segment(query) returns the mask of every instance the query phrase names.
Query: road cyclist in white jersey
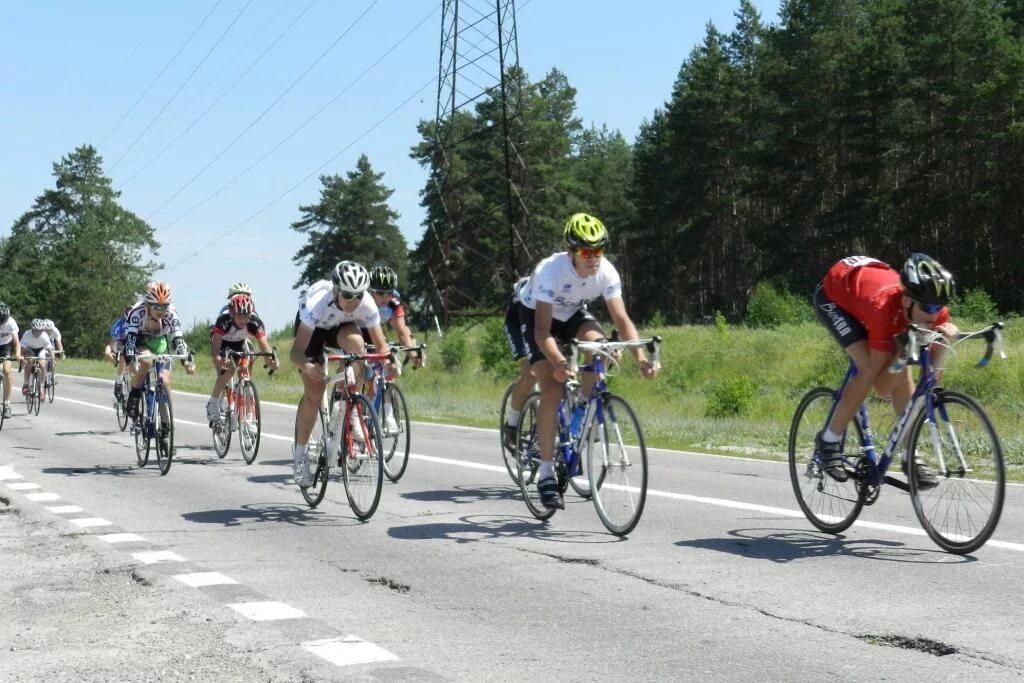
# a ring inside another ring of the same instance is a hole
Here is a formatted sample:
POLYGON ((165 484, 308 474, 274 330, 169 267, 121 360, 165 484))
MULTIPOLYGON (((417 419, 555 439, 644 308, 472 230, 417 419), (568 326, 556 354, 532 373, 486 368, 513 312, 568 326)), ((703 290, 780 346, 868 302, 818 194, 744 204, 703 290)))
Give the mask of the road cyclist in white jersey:
MULTIPOLYGON (((142 384, 152 362, 151 356, 139 354, 147 351, 154 355, 166 354, 170 344, 174 346, 176 355, 187 355, 188 349, 183 334, 179 317, 171 304, 172 296, 171 288, 164 282, 148 283, 144 299, 127 314, 124 332, 124 354, 127 365, 137 365, 131 377, 131 388, 125 409, 131 419, 137 417, 142 384)), ((171 366, 167 365, 162 378, 169 395, 171 391, 171 366)), ((182 361, 187 373, 191 375, 195 373, 195 364, 182 361)))
MULTIPOLYGON (((327 370, 324 366, 323 351, 325 347, 338 347, 350 353, 362 353, 365 348, 360 328, 364 328, 376 349, 387 349, 387 341, 381 328, 378 308, 369 292, 369 274, 365 267, 353 261, 338 262, 332 271, 330 279, 313 283, 300 297, 294 326, 295 337, 289 358, 294 367, 300 372, 303 384, 303 395, 296 411, 293 451, 294 478, 299 487, 308 488, 313 482, 307 455, 307 444, 318 416, 327 380, 327 370)), ((363 384, 362 369, 357 366, 356 386, 363 384)), ((393 376, 394 368, 389 361, 384 370, 393 376)), ((355 425, 353 435, 362 434, 361 425, 355 425)), ((353 420, 359 417, 353 411, 353 420)))
MULTIPOLYGON (((20 330, 16 321, 12 315, 9 307, 5 302, 0 302, 0 358, 17 359, 22 357, 22 353, 19 336, 20 330)), ((10 360, 2 360, 2 370, 4 378, 4 387, 2 399, 3 403, 2 408, 4 417, 10 417, 12 413, 10 401, 13 377, 12 369, 10 360)))
MULTIPOLYGON (((37 318, 32 320, 30 329, 25 331, 20 341, 21 352, 26 361, 23 368, 24 372, 22 395, 27 397, 29 393, 29 379, 35 363, 45 363, 46 359, 52 357, 54 347, 51 339, 47 333, 45 319, 37 318)), ((41 388, 39 398, 40 402, 45 399, 45 390, 41 388)))
POLYGON ((528 348, 523 338, 522 328, 519 313, 520 296, 523 289, 529 286, 530 276, 523 276, 513 286, 511 299, 507 308, 504 327, 507 342, 513 358, 519 369, 518 381, 511 395, 505 423, 502 427, 502 442, 506 448, 513 448, 519 419, 525 401, 534 388, 536 380, 532 372, 528 348))
MULTIPOLYGON (((228 356, 229 351, 243 352, 248 337, 254 338, 261 351, 269 354, 273 352, 268 340, 264 323, 256 313, 254 302, 250 294, 238 293, 230 297, 226 310, 222 310, 212 327, 210 341, 210 350, 213 366, 218 374, 206 408, 207 417, 211 427, 220 419, 220 410, 221 396, 230 380, 232 372, 236 370, 236 361, 228 356)), ((242 358, 237 363, 237 370, 241 376, 248 366, 249 358, 242 358)), ((269 358, 268 364, 273 370, 279 366, 276 358, 269 358)))
MULTIPOLYGON (((570 360, 565 357, 560 346, 570 344, 574 338, 587 342, 604 339, 602 328, 585 307, 588 302, 602 296, 613 322, 624 342, 640 338, 623 302, 621 279, 615 267, 602 256, 609 241, 608 232, 601 221, 585 212, 571 215, 565 224, 564 237, 568 249, 545 258, 535 267, 528 284, 521 289, 519 312, 523 339, 527 345, 532 372, 540 385, 541 399, 536 420, 541 460, 537 485, 542 504, 549 509, 564 509, 564 504, 555 476, 553 461, 555 422, 559 403, 564 393, 563 384, 573 377, 570 360)), ((642 346, 632 349, 644 378, 652 379, 658 369, 648 358, 642 346)), ((581 395, 588 396, 595 380, 593 375, 588 373, 584 377, 581 395)))

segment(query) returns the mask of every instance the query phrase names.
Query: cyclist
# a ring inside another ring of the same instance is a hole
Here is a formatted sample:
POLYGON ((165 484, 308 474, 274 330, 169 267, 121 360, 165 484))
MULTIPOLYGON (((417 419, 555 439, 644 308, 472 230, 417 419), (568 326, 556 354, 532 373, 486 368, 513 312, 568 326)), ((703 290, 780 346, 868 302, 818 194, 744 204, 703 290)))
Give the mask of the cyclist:
MULTIPOLYGON (((398 275, 390 266, 379 263, 371 267, 369 274, 370 279, 369 290, 373 300, 378 308, 381 327, 389 326, 396 333, 399 343, 404 346, 415 346, 416 342, 406 322, 405 310, 397 290, 398 282, 398 275)), ((386 432, 395 433, 399 428, 393 412, 393 405, 387 401, 384 406, 383 427, 386 432)), ((422 367, 422 358, 418 351, 413 357, 414 367, 422 367)), ((363 337, 365 343, 372 343, 364 328, 363 337)))
MULTIPOLYGON (((369 293, 369 274, 365 267, 355 262, 346 260, 338 263, 332 271, 330 280, 322 280, 313 284, 300 296, 294 329, 295 337, 289 358, 301 375, 303 386, 303 396, 296 410, 293 459, 295 481, 302 488, 313 484, 306 452, 306 446, 319 410, 326 384, 327 370, 323 365, 322 353, 325 346, 337 346, 351 353, 361 353, 365 348, 360 328, 365 328, 371 341, 377 349, 387 348, 387 342, 381 327, 378 309, 369 293)), ((355 366, 357 384, 362 382, 361 369, 355 366)), ((388 361, 384 369, 393 375, 394 369, 388 361)), ((354 429, 354 434, 360 434, 362 429, 354 429)))
POLYGON ((56 326, 53 320, 46 318, 44 321, 44 329, 52 341, 55 351, 51 356, 48 361, 51 371, 54 375, 52 379, 56 384, 56 359, 64 354, 64 349, 61 332, 56 326))
MULTIPOLYGON (((563 394, 563 384, 572 377, 569 364, 558 344, 570 344, 573 338, 589 341, 604 339, 602 328, 585 307, 588 302, 602 296, 614 324, 625 342, 638 339, 639 335, 627 312, 622 297, 621 279, 615 267, 602 256, 609 239, 607 230, 600 220, 586 213, 577 213, 569 217, 564 228, 564 238, 568 249, 545 258, 535 267, 529 282, 521 289, 519 311, 523 338, 527 346, 532 372, 540 384, 541 398, 537 416, 537 430, 541 461, 537 485, 542 504, 549 509, 565 509, 555 476, 553 465, 554 431, 558 404, 563 394)), ((658 370, 639 346, 632 350, 644 378, 653 378, 658 370)), ((591 389, 595 378, 589 376, 583 380, 583 396, 591 389)))
MULTIPOLYGON (((909 366, 894 375, 888 371, 898 347, 893 337, 905 333, 911 322, 939 331, 950 340, 957 334, 957 328, 949 320, 947 305, 953 295, 955 284, 952 274, 937 261, 924 253, 912 253, 899 272, 879 260, 864 256, 850 256, 834 264, 814 292, 813 301, 817 317, 844 349, 856 366, 857 374, 846 384, 829 425, 816 435, 816 448, 820 454, 827 474, 839 482, 849 478, 842 464, 842 435, 861 404, 866 400, 873 386, 880 397, 889 397, 897 415, 901 415, 913 393, 913 380, 909 366)), ((918 484, 923 488, 935 487, 938 482, 934 474, 922 463, 917 463, 918 484)), ((938 348, 934 356, 934 363, 940 367, 944 349, 938 348)), ((903 472, 907 473, 908 465, 904 457, 903 472)))
MULTIPOLYGON (((9 305, 0 301, 0 357, 20 358, 22 354, 20 342, 18 335, 20 330, 16 321, 11 315, 9 305)), ((12 416, 12 410, 10 402, 12 383, 12 369, 10 360, 3 360, 2 369, 5 381, 2 410, 5 418, 12 416)))
MULTIPOLYGON (((272 352, 267 336, 264 324, 255 311, 254 302, 249 294, 239 293, 229 298, 228 311, 219 315, 213 326, 210 340, 212 364, 218 372, 214 387, 206 407, 207 416, 211 427, 220 417, 220 398, 231 377, 234 362, 227 357, 227 351, 244 351, 247 338, 251 336, 255 338, 261 350, 266 353, 272 352)), ((240 374, 248 367, 249 358, 241 358, 236 368, 240 374)), ((269 358, 269 364, 273 369, 278 366, 275 358, 269 358)))
MULTIPOLYGON (((171 303, 172 295, 171 288, 164 282, 148 283, 143 300, 132 308, 126 317, 124 332, 124 351, 125 361, 129 366, 138 360, 137 369, 133 372, 131 380, 132 387, 127 401, 126 412, 131 417, 137 417, 142 384, 151 364, 151 359, 138 357, 139 347, 154 354, 167 354, 168 342, 174 345, 176 354, 182 355, 187 353, 188 349, 182 333, 180 320, 171 303)), ((171 368, 169 364, 165 369, 162 379, 169 395, 171 391, 171 368)), ((195 374, 195 364, 181 361, 189 375, 195 374)))
MULTIPOLYGON (((53 343, 46 331, 46 323, 44 319, 34 318, 29 329, 25 331, 21 340, 22 353, 28 362, 24 363, 24 381, 22 391, 23 396, 29 396, 29 378, 35 363, 44 361, 52 355, 53 343)), ((39 399, 45 399, 45 389, 40 388, 39 399)))
POLYGON ((120 379, 121 375, 125 372, 126 365, 123 352, 124 346, 124 331, 128 314, 132 309, 132 305, 124 309, 121 315, 112 326, 109 333, 110 338, 104 350, 104 358, 114 364, 116 356, 117 374, 115 378, 114 391, 115 398, 119 401, 124 400, 120 379))
POLYGON ((513 359, 519 367, 518 383, 511 396, 510 403, 502 433, 502 440, 506 448, 514 447, 517 427, 522 408, 536 381, 531 370, 528 350, 523 337, 519 315, 520 292, 529 282, 529 275, 519 279, 513 286, 513 293, 506 314, 504 328, 507 342, 511 351, 513 359))

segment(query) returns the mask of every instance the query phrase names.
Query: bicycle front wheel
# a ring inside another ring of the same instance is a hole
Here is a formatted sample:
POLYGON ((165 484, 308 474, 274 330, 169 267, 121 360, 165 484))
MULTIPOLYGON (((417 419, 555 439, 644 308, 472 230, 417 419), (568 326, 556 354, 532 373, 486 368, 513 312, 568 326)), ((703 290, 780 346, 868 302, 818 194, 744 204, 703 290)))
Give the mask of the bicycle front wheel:
POLYGON ((156 391, 155 408, 153 418, 158 464, 161 475, 165 475, 169 472, 174 451, 174 435, 173 408, 171 398, 165 387, 159 386, 156 391))
POLYGON ((225 392, 220 395, 220 416, 212 425, 211 430, 214 449, 219 458, 222 459, 226 456, 230 445, 231 435, 230 421, 231 417, 230 412, 232 408, 225 392))
POLYGON ((150 451, 150 440, 148 430, 148 423, 146 405, 147 404, 145 394, 140 397, 138 408, 138 413, 134 420, 132 429, 134 436, 135 447, 137 456, 137 460, 139 467, 145 467, 148 462, 150 451))
POLYGON ((342 438, 342 451, 343 461, 340 465, 347 497, 351 508, 358 519, 365 521, 373 515, 379 504, 383 481, 383 445, 379 420, 368 399, 359 393, 350 397, 350 408, 358 417, 354 426, 352 419, 344 419, 342 438), (357 434, 353 433, 353 427, 359 427, 361 431, 357 434))
POLYGON ((934 394, 934 415, 936 423, 928 421, 926 411, 922 410, 912 426, 908 452, 912 455, 908 478, 914 510, 924 530, 935 543, 948 552, 962 555, 976 551, 991 537, 1001 516, 1005 494, 1005 468, 1000 440, 988 416, 978 402, 970 396, 955 391, 941 390, 934 394), (922 485, 918 468, 925 465, 939 481, 934 487, 922 485))
POLYGON ((392 383, 386 383, 384 387, 383 401, 384 415, 388 415, 389 405, 396 429, 385 428, 383 432, 384 446, 384 473, 391 482, 398 482, 403 475, 408 465, 411 433, 409 415, 406 400, 403 393, 399 387, 392 383))
MULTIPOLYGON (((815 438, 817 433, 826 427, 834 400, 835 391, 825 387, 818 387, 808 392, 799 403, 791 424, 788 446, 789 471, 794 493, 803 512, 812 525, 823 532, 836 534, 842 532, 854 523, 863 507, 867 491, 867 486, 858 486, 856 479, 851 475, 845 482, 840 482, 827 475, 815 453, 815 438)), ((859 423, 854 421, 858 439, 857 444, 861 444, 859 423)))
POLYGON ((126 409, 126 404, 127 396, 131 389, 127 374, 123 374, 117 381, 121 389, 121 398, 119 399, 115 396, 115 409, 118 425, 121 432, 125 431, 128 425, 129 419, 126 409))
POLYGON ((323 415, 321 411, 317 416, 310 437, 307 442, 307 456, 309 464, 313 469, 313 483, 308 487, 300 487, 300 491, 310 508, 315 509, 322 501, 325 495, 329 479, 330 465, 330 460, 327 455, 327 441, 323 415))
POLYGON ((250 466, 255 460, 259 449, 261 433, 261 408, 257 388, 251 380, 243 380, 240 384, 236 410, 240 448, 245 462, 250 466))
POLYGON ((645 505, 648 481, 646 448, 642 431, 635 413, 626 401, 616 396, 608 394, 601 398, 601 408, 592 426, 598 435, 592 437, 587 466, 593 503, 602 522, 609 532, 621 536, 633 530, 639 521, 645 505))
MULTIPOLYGON (((0 401, 6 401, 6 382, 2 370, 3 361, 0 361, 0 401)), ((6 404, 0 406, 0 430, 2 430, 3 424, 6 418, 5 416, 6 412, 6 404)))
POLYGON ((516 479, 527 507, 531 514, 538 519, 545 520, 549 518, 555 513, 555 509, 550 509, 543 506, 536 484, 540 461, 540 450, 537 432, 537 416, 541 397, 539 393, 532 393, 525 403, 518 423, 514 457, 516 464, 516 479))
POLYGON ((52 371, 47 371, 46 375, 45 386, 47 399, 51 405, 53 403, 55 394, 55 379, 52 371))
POLYGON ((40 402, 38 394, 39 390, 39 383, 38 374, 33 371, 30 376, 29 381, 29 388, 28 395, 26 399, 27 411, 29 415, 33 414, 38 415, 40 402))

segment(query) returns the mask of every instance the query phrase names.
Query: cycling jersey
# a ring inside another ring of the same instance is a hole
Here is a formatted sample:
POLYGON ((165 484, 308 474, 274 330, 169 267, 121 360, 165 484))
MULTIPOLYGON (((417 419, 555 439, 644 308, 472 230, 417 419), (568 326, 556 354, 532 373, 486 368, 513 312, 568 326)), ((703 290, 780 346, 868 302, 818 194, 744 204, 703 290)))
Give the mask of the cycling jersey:
POLYGON ((0 324, 0 345, 6 345, 11 343, 16 338, 20 330, 13 316, 9 316, 8 319, 4 323, 0 324))
POLYGON ((62 341, 62 337, 60 331, 55 325, 52 329, 47 331, 47 333, 50 337, 54 344, 55 347, 57 343, 62 341))
POLYGON ((381 322, 380 314, 369 292, 364 292, 358 306, 351 313, 343 311, 338 305, 334 294, 332 281, 322 280, 311 285, 299 298, 298 321, 316 329, 331 329, 346 323, 352 322, 363 328, 379 326, 381 322))
POLYGON ((23 350, 32 351, 34 355, 38 355, 40 351, 47 349, 53 348, 52 341, 45 331, 37 336, 30 329, 25 331, 20 341, 23 350))
POLYGON ((109 335, 112 341, 116 343, 123 343, 124 330, 126 325, 126 316, 120 316, 110 329, 109 335))
MULTIPOLYGON (((890 353, 896 349, 893 337, 906 331, 909 323, 902 303, 903 291, 898 272, 879 260, 863 256, 851 256, 838 262, 831 267, 822 282, 823 291, 831 301, 858 320, 866 328, 869 348, 890 353)), ((948 309, 944 307, 930 326, 933 330, 949 320, 948 309)))
POLYGON ((233 315, 229 313, 221 313, 213 325, 212 330, 212 335, 221 338, 223 342, 235 343, 244 341, 250 335, 258 339, 266 338, 266 328, 257 314, 253 313, 245 326, 240 328, 235 324, 233 315))
POLYGON ((521 304, 534 311, 538 301, 552 304, 552 316, 554 320, 564 322, 568 320, 577 312, 583 309, 588 302, 602 296, 607 301, 622 297, 622 288, 621 279, 615 267, 607 259, 603 259, 597 273, 589 277, 580 277, 573 266, 571 254, 567 252, 559 252, 544 259, 535 268, 528 283, 522 286, 519 293, 521 304))
POLYGON ((391 322, 392 320, 405 317, 405 313, 404 306, 396 295, 382 306, 378 307, 378 312, 380 319, 380 323, 382 327, 386 324, 391 322))
POLYGON ((132 359, 136 356, 137 346, 140 340, 158 337, 164 337, 168 339, 174 344, 176 354, 183 355, 187 353, 187 345, 184 340, 180 321, 173 306, 169 307, 164 317, 157 319, 150 318, 147 312, 145 303, 140 303, 131 309, 127 315, 124 330, 125 357, 132 359))

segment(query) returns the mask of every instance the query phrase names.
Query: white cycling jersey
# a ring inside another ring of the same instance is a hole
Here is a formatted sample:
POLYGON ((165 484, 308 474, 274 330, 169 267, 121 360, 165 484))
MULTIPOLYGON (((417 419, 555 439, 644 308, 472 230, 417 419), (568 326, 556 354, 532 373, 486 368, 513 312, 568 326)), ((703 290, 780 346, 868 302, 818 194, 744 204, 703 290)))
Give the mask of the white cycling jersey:
POLYGON ((53 344, 48 334, 44 331, 36 337, 30 328, 24 332, 20 341, 22 349, 31 351, 37 354, 40 350, 53 348, 53 344))
POLYGON ((520 302, 527 307, 535 310, 538 301, 552 304, 552 319, 564 322, 591 301, 601 296, 607 301, 622 297, 621 278, 611 262, 603 258, 597 274, 585 278, 579 276, 573 267, 571 254, 567 252, 559 252, 542 260, 535 268, 528 284, 524 286, 520 292, 520 302))
POLYGON ((9 316, 7 320, 4 323, 0 324, 0 345, 10 344, 19 333, 19 328, 13 316, 9 316))
POLYGON ((337 304, 333 291, 333 283, 329 280, 322 280, 311 285, 299 298, 299 318, 300 322, 314 328, 329 329, 351 322, 362 328, 370 328, 380 325, 380 313, 369 291, 363 293, 361 301, 352 313, 344 312, 337 304))
POLYGON ((128 312, 124 327, 125 355, 133 358, 136 354, 136 346, 139 338, 150 338, 165 335, 175 348, 176 353, 183 354, 187 352, 187 346, 184 341, 181 323, 173 305, 169 307, 164 317, 157 319, 150 318, 146 310, 146 302, 140 302, 128 312))

